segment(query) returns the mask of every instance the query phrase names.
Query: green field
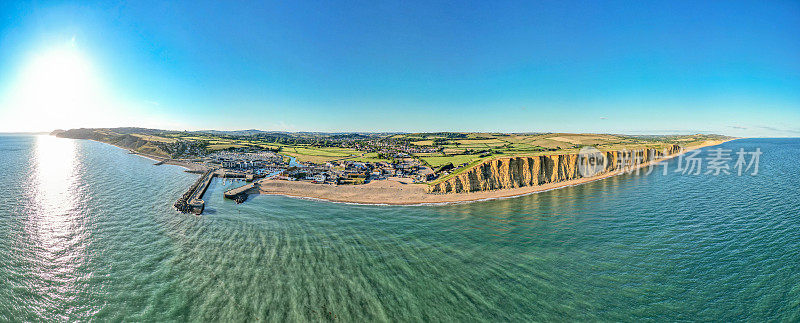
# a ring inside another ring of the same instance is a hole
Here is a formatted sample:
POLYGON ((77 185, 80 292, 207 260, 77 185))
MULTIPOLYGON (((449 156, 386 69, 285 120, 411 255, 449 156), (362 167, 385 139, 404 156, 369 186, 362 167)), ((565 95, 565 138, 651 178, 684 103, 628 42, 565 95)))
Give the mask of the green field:
POLYGON ((389 160, 385 159, 378 158, 378 153, 364 153, 363 156, 358 156, 346 159, 348 160, 360 162, 374 162, 387 161, 389 160))
POLYGON ((480 159, 479 155, 456 155, 452 156, 440 156, 418 157, 425 161, 429 165, 434 168, 451 163, 456 166, 460 165, 464 163, 469 163, 475 160, 480 159))
POLYGON ((296 157, 299 162, 307 162, 322 163, 334 160, 344 159, 353 156, 360 156, 362 153, 356 150, 344 148, 330 147, 316 147, 299 146, 295 147, 283 147, 280 153, 295 157, 296 157))

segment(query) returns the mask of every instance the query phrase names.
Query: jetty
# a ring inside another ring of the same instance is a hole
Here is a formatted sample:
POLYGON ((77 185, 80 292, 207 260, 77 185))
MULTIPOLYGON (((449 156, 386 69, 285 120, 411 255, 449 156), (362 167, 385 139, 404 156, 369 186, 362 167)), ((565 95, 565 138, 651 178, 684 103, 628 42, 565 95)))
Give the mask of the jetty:
POLYGON ((235 201, 238 203, 244 202, 247 198, 247 192, 251 189, 255 188, 256 184, 254 183, 249 183, 242 186, 229 190, 224 193, 224 197, 235 201))
POLYGON ((190 188, 176 201, 174 205, 177 210, 183 213, 192 213, 198 215, 203 213, 205 203, 202 198, 209 186, 213 178, 216 174, 216 172, 212 170, 206 170, 190 188))

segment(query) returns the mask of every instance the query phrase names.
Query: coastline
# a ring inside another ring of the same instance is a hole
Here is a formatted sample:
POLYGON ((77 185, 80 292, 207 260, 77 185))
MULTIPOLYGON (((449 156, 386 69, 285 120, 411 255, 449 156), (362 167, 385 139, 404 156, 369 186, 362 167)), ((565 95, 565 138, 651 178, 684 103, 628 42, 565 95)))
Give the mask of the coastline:
MULTIPOLYGON (((625 173, 627 171, 617 171, 590 177, 541 185, 506 189, 464 193, 435 194, 427 193, 425 184, 412 184, 409 179, 393 178, 381 181, 375 181, 361 185, 336 186, 323 184, 265 179, 258 182, 257 193, 265 195, 278 195, 296 198, 320 200, 341 203, 375 205, 418 205, 464 203, 517 197, 586 183, 607 178, 625 173)), ((741 138, 736 138, 731 140, 706 142, 702 144, 686 148, 682 153, 667 156, 661 159, 637 165, 634 169, 650 166, 651 164, 671 159, 687 152, 717 145, 741 138)))
MULTIPOLYGON (((360 185, 344 185, 316 184, 307 182, 264 179, 257 181, 257 186, 247 191, 248 194, 272 195, 337 203, 371 205, 401 205, 406 206, 466 203, 518 197, 571 186, 575 186, 623 174, 626 170, 622 170, 595 176, 541 185, 514 188, 464 193, 451 193, 439 194, 426 192, 427 185, 414 183, 409 178, 402 178, 392 177, 386 180, 376 181, 360 185)), ((86 139, 110 145, 127 151, 131 154, 140 156, 160 163, 182 167, 191 173, 201 173, 208 169, 205 165, 136 152, 124 147, 96 140, 86 139)), ((633 170, 649 166, 654 163, 668 160, 691 151, 717 145, 742 138, 735 138, 730 140, 714 141, 707 141, 702 144, 688 147, 681 153, 667 156, 661 159, 637 165, 633 170)))
POLYGON ((131 152, 131 154, 141 156, 158 162, 163 164, 170 165, 179 166, 185 168, 186 172, 195 173, 202 173, 208 169, 208 167, 197 163, 166 158, 149 155, 136 152, 131 152))
POLYGON ((67 138, 55 136, 59 138, 77 140, 88 140, 101 143, 106 144, 125 150, 129 152, 129 154, 140 156, 157 162, 162 164, 178 166, 185 168, 186 172, 195 173, 201 173, 208 169, 206 166, 192 162, 186 161, 177 160, 169 158, 147 154, 134 151, 128 148, 113 144, 101 141, 90 139, 83 139, 67 138))
POLYGON ((208 169, 206 166, 192 162, 178 160, 152 155, 136 152, 126 148, 118 146, 112 144, 113 146, 127 150, 130 154, 139 156, 156 161, 158 163, 169 165, 179 166, 185 168, 187 172, 194 173, 201 173, 208 169))

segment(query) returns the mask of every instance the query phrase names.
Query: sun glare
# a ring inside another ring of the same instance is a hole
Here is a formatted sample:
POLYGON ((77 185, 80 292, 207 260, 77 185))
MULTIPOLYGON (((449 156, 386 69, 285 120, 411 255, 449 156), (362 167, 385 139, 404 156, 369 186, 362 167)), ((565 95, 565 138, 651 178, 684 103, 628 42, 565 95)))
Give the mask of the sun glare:
POLYGON ((91 63, 74 45, 47 50, 31 56, 20 72, 12 88, 10 104, 11 118, 19 124, 35 125, 36 129, 45 130, 59 128, 85 127, 108 121, 111 116, 106 109, 110 107, 107 92, 91 63))

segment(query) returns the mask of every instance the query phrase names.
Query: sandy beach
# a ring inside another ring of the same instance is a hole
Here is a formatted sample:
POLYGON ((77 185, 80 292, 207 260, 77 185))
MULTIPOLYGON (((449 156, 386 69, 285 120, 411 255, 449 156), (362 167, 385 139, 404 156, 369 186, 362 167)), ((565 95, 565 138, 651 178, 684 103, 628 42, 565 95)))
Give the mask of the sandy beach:
MULTIPOLYGON (((315 184, 308 182, 265 179, 258 182, 260 194, 319 199, 334 202, 366 204, 405 205, 467 202, 511 197, 525 195, 564 187, 577 185, 618 175, 625 171, 618 171, 602 174, 597 176, 541 185, 516 188, 466 193, 432 194, 426 191, 427 184, 413 184, 409 178, 390 178, 386 180, 374 181, 361 185, 343 185, 315 184)), ((711 141, 704 144, 686 148, 685 152, 720 144, 727 141, 711 141)), ((674 154, 654 162, 666 160, 680 155, 674 154)), ((643 163, 636 168, 648 167, 652 163, 643 163)))

